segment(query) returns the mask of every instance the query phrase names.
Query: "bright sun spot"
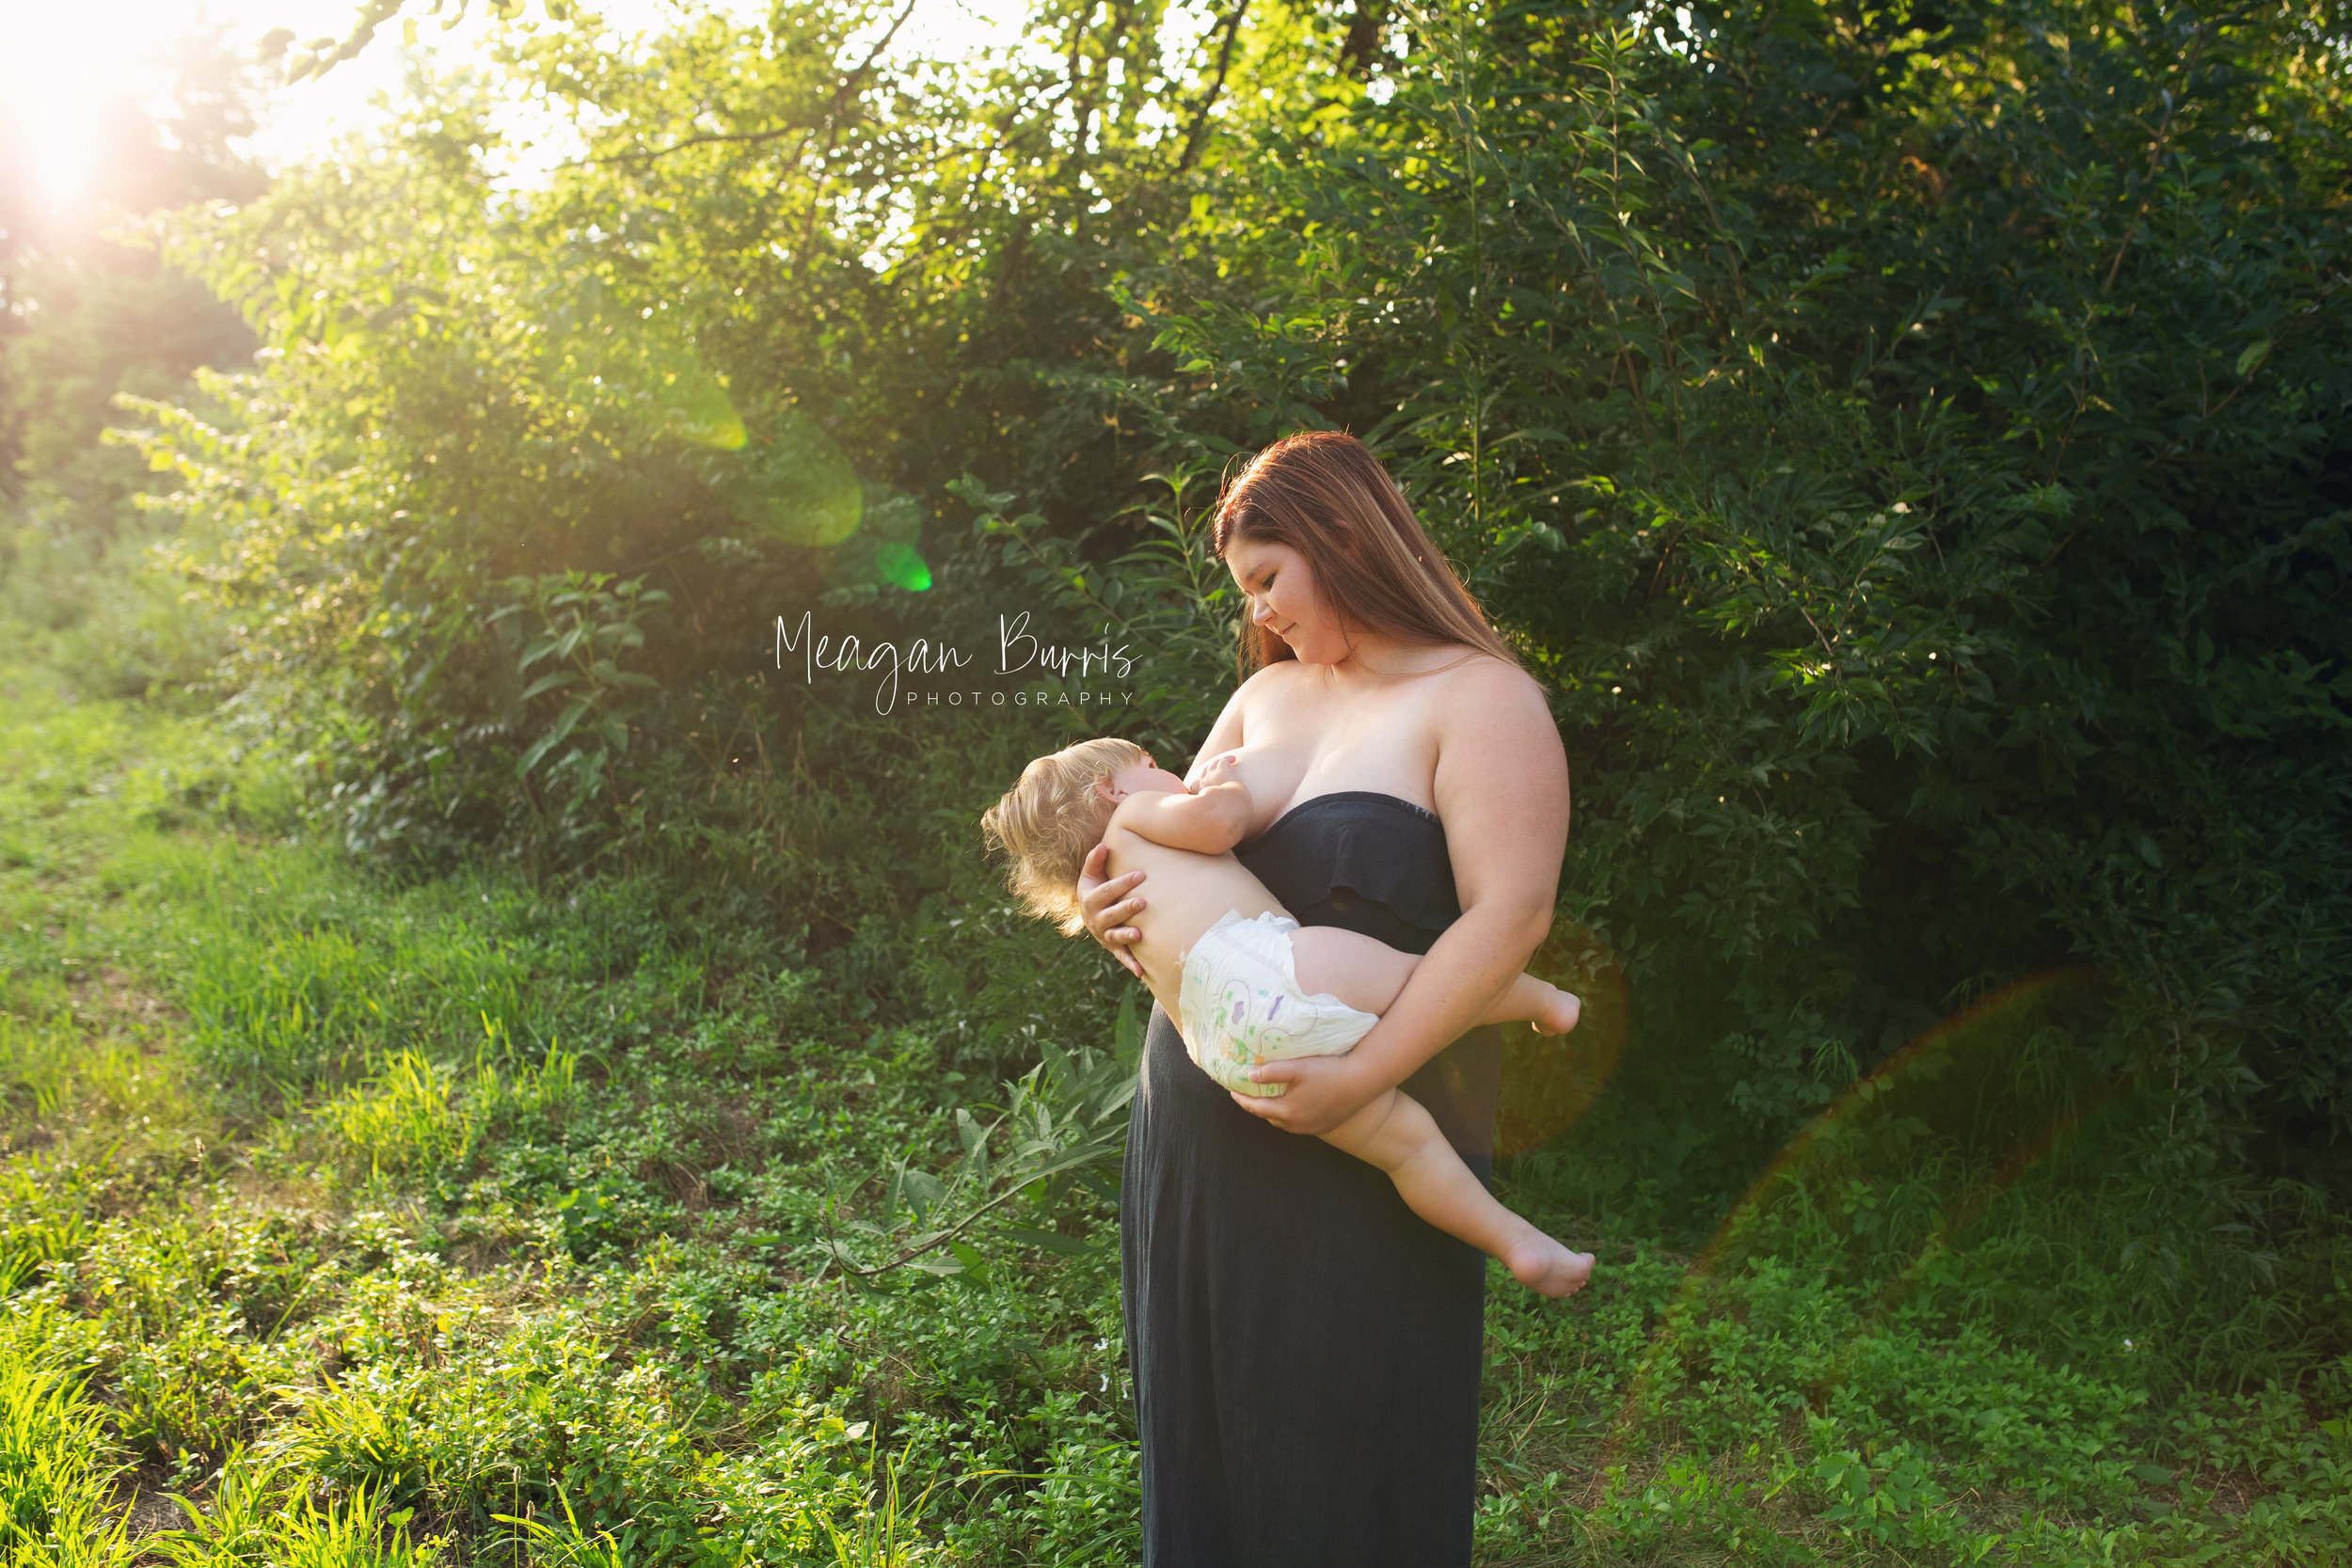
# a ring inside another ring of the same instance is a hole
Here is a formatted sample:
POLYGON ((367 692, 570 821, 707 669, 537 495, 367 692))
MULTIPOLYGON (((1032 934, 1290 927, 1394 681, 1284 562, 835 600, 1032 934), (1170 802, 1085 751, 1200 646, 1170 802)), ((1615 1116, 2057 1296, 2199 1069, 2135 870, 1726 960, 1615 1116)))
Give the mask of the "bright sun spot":
POLYGON ((82 10, 24 2, 8 8, 14 13, 7 24, 8 47, 0 52, 0 105, 5 105, 10 139, 24 155, 23 172, 37 204, 48 208, 71 204, 87 189, 98 165, 101 86, 95 67, 106 56, 103 40, 121 36, 92 14, 103 10, 103 4, 82 10))
MULTIPOLYGON (((167 55, 174 41, 209 24, 220 25, 230 47, 248 53, 270 27, 287 25, 305 38, 344 33, 357 8, 351 0, 86 0, 68 6, 48 0, 0 0, 0 112, 36 203, 52 210, 77 206, 87 198, 106 152, 104 138, 115 109, 127 99, 135 105, 156 92, 167 77, 167 55)), ((391 53, 385 48, 383 62, 363 60, 303 93, 289 91, 276 107, 293 123, 296 145, 276 150, 294 155, 364 107, 369 94, 389 84, 391 53)))
MULTIPOLYGON (((347 35, 359 6, 355 0, 0 0, 0 134, 24 160, 0 178, 23 178, 36 205, 53 212, 79 207, 88 199, 103 162, 110 110, 127 97, 135 103, 154 93, 167 76, 160 60, 174 40, 208 24, 220 26, 230 48, 248 54, 264 33, 282 25, 301 40, 347 35)), ((316 155, 346 131, 381 118, 370 100, 398 87, 402 74, 399 19, 384 25, 366 50, 317 79, 277 89, 267 104, 255 104, 263 125, 248 153, 274 166, 316 155)), ((953 57, 1018 38, 1021 0, 917 0, 915 12, 898 39, 900 47, 953 57)), ((664 0, 591 0, 583 7, 626 34, 658 28, 675 12, 664 0)), ((477 16, 447 35, 426 10, 428 0, 412 0, 406 13, 420 19, 422 40, 447 57, 463 55, 480 38, 477 16)), ((770 11, 769 0, 706 0, 704 7, 755 24, 770 11)), ((470 12, 488 14, 486 0, 474 0, 470 12)), ((528 0, 527 12, 544 14, 538 0, 528 0)))

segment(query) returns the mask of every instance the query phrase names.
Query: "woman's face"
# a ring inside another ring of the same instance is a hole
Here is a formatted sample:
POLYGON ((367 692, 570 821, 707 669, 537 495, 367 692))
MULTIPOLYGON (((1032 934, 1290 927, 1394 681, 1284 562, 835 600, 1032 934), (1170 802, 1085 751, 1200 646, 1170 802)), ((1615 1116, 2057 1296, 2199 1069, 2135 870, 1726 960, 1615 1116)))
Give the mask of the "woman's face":
POLYGON ((1248 599, 1252 622, 1278 636, 1303 663, 1336 664, 1347 657, 1349 646, 1337 619, 1316 590, 1311 568, 1304 555, 1292 546, 1243 538, 1233 541, 1224 557, 1235 583, 1248 599))

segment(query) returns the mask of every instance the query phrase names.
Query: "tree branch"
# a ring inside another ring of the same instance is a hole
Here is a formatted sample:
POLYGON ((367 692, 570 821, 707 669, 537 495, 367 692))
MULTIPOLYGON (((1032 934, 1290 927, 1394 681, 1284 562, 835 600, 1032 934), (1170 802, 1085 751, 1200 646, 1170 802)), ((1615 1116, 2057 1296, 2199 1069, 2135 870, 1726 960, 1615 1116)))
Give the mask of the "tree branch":
POLYGON ((1208 118, 1221 96, 1230 70, 1240 26, 1248 9, 1248 0, 1236 0, 1233 11, 1226 23, 1215 79, 1195 115, 1177 169, 1180 173, 1189 169, 1199 154, 1208 123, 1208 118))
MULTIPOLYGON (((841 80, 818 120, 831 128, 828 149, 837 136, 837 119, 851 95, 861 87, 914 10, 917 0, 907 0, 882 37, 874 44, 858 66, 841 80)), ((814 125, 787 125, 754 133, 696 135, 658 149, 645 149, 586 161, 591 164, 608 164, 633 161, 651 161, 697 145, 761 143, 809 131, 814 125)))

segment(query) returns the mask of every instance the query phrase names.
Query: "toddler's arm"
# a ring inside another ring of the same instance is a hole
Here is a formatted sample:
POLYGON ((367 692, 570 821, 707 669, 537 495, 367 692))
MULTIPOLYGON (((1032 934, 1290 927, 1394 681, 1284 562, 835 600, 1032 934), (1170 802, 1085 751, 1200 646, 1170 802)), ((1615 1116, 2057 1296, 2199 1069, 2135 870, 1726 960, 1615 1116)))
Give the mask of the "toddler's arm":
POLYGON ((1209 854, 1226 853, 1247 836, 1255 813, 1248 791, 1240 782, 1229 757, 1220 756, 1202 772, 1196 794, 1154 793, 1132 795, 1119 806, 1110 822, 1164 847, 1209 854))

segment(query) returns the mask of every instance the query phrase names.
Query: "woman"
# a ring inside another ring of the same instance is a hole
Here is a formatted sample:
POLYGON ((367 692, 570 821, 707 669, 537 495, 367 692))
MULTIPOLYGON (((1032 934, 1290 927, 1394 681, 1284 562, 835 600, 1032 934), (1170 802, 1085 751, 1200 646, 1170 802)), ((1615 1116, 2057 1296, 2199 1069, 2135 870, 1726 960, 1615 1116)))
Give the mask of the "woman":
MULTIPOLYGON (((1305 925, 1339 925, 1428 957, 1376 1026, 1347 1055, 1264 1064, 1251 1076, 1284 1087, 1279 1099, 1232 1095, 1193 1066, 1170 1020, 1154 1008, 1132 1120, 1121 1208, 1125 1306, 1143 1448, 1145 1562, 1152 1568, 1434 1568, 1470 1561, 1485 1259, 1412 1215, 1381 1173, 1314 1138, 1392 1085, 1421 1101, 1481 1177, 1488 1176, 1502 1045, 1492 1028, 1468 1032, 1548 934, 1570 803, 1565 754, 1541 692, 1485 621, 1378 463, 1352 436, 1320 433, 1289 437, 1255 458, 1219 499, 1213 543, 1249 605, 1239 687, 1192 767, 1247 745, 1255 775, 1276 780, 1238 856, 1305 925)), ((1099 850, 1079 891, 1088 928, 1130 965, 1141 873, 1102 883, 1099 850)))

